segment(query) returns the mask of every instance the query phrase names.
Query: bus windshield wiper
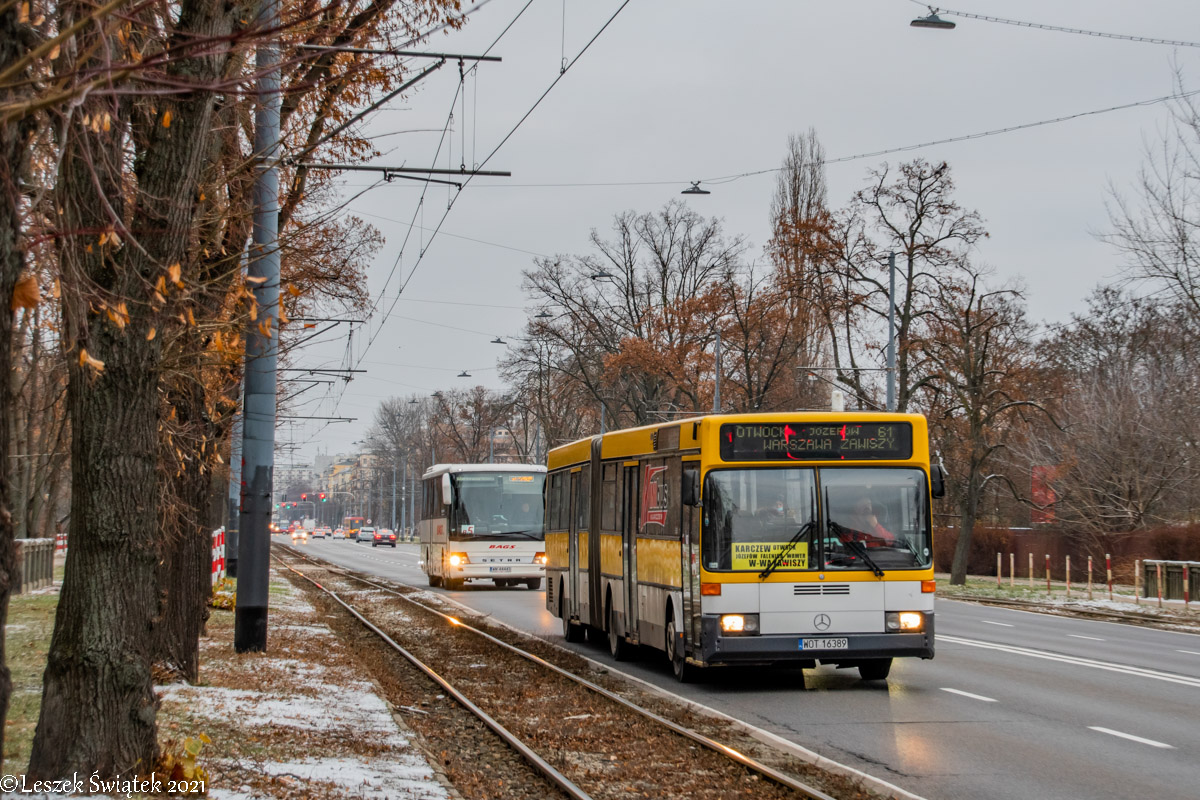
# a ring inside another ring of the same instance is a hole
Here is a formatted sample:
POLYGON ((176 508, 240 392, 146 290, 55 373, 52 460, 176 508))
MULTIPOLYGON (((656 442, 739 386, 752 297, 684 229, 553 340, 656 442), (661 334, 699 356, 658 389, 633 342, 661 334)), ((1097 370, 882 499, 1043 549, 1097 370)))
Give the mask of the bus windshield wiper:
POLYGON ((785 557, 794 547, 802 537, 812 529, 814 522, 810 520, 801 527, 773 559, 769 565, 759 574, 760 579, 766 579, 782 562, 785 557))
POLYGON ((869 555, 866 546, 852 538, 853 534, 868 535, 862 532, 846 528, 831 520, 829 520, 829 528, 845 546, 861 557, 863 561, 877 577, 884 577, 884 572, 869 555))

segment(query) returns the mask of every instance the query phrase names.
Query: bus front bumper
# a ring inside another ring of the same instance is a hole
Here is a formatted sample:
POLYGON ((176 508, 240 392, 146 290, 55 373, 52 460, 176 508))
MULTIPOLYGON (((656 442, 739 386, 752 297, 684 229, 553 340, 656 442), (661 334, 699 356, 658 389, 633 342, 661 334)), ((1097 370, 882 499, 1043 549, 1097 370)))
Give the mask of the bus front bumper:
POLYGON ((504 579, 522 580, 545 577, 545 565, 531 563, 523 564, 516 563, 500 565, 474 564, 468 563, 463 565, 453 566, 447 565, 445 577, 457 580, 483 580, 504 579))
POLYGON ((844 633, 830 632, 818 634, 722 635, 716 616, 703 616, 701 622, 701 658, 705 664, 719 665, 754 664, 794 661, 801 662, 848 663, 860 660, 896 657, 911 657, 929 659, 934 658, 934 615, 928 613, 924 630, 916 633, 844 633), (811 645, 832 641, 844 640, 845 647, 822 649, 811 645))

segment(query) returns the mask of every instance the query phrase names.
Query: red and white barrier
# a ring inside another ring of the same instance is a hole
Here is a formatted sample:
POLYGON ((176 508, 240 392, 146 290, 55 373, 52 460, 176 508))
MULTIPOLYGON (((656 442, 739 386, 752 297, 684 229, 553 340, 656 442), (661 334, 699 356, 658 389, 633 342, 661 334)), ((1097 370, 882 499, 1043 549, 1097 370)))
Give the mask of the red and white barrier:
POLYGON ((215 586, 225 577, 226 572, 225 549, 225 531, 223 527, 214 531, 212 535, 212 585, 215 586))
POLYGON ((55 554, 61 554, 66 552, 68 544, 68 537, 66 533, 57 533, 55 537, 55 554))

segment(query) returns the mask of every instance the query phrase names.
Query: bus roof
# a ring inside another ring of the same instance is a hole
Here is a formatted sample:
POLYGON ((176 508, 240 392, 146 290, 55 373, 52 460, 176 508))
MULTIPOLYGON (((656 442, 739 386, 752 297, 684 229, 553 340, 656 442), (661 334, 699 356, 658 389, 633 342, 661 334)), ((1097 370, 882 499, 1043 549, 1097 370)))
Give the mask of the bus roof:
MULTIPOLYGON (((913 424, 918 435, 914 444, 914 458, 927 451, 927 445, 920 442, 926 431, 926 419, 922 414, 867 411, 823 411, 791 411, 742 414, 711 414, 661 422, 634 428, 611 430, 602 435, 601 459, 609 459, 640 456, 656 452, 656 435, 665 429, 677 428, 679 432, 677 447, 684 450, 698 448, 701 443, 701 428, 714 431, 723 423, 764 423, 845 421, 864 422, 907 421, 913 424)), ((547 463, 552 470, 566 465, 587 462, 590 458, 594 436, 580 439, 551 449, 547 455, 547 463)))
POLYGON ((423 479, 433 478, 445 473, 480 472, 499 472, 546 473, 546 466, 531 464, 499 463, 485 464, 436 464, 427 469, 423 475, 423 479))

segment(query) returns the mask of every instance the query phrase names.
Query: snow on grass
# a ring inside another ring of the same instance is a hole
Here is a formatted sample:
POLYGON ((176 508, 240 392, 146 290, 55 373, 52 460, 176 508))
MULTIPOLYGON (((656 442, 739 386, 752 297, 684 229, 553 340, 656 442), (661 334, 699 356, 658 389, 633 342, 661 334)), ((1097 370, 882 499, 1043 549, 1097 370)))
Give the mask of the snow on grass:
POLYGON ((303 781, 323 782, 348 791, 353 798, 409 798, 418 799, 447 798, 448 794, 440 784, 432 781, 432 773, 423 760, 411 756, 397 755, 387 760, 368 760, 357 758, 327 758, 265 764, 266 771, 273 775, 291 775, 303 781))
POLYGON ((288 727, 300 730, 327 732, 345 730, 357 734, 370 735, 398 747, 408 746, 408 740, 398 729, 385 702, 373 693, 370 684, 360 684, 361 689, 334 685, 324 685, 318 698, 296 693, 281 694, 217 687, 193 687, 182 683, 159 688, 165 701, 181 703, 192 709, 195 714, 216 720, 236 719, 244 727, 288 727))

